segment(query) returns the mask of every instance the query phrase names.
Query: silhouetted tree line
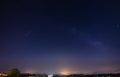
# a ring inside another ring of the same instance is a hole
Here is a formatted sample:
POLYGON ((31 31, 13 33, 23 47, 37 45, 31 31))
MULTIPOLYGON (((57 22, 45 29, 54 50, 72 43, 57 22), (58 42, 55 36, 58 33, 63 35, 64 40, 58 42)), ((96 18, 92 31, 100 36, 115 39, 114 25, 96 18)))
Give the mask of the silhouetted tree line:
MULTIPOLYGON (((19 70, 16 68, 11 69, 8 73, 8 77, 48 77, 48 75, 46 74, 31 74, 27 73, 21 74, 19 70)), ((54 77, 120 77, 120 73, 116 74, 94 74, 90 75, 78 74, 64 75, 60 75, 58 74, 52 76, 54 77)))
MULTIPOLYGON (((70 75, 55 75, 52 77, 120 77, 120 74, 94 74, 90 75, 78 74, 74 74, 70 75)), ((20 76, 25 77, 48 77, 47 74, 31 74, 33 75, 29 74, 23 74, 20 76)))

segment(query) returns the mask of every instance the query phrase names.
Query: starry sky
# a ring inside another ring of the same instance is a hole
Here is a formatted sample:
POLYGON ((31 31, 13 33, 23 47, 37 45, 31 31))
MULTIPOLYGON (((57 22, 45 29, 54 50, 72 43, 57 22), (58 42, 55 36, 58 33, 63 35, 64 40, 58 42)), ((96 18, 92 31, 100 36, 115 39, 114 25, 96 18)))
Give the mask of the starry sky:
POLYGON ((45 73, 66 74, 79 73, 86 74, 91 73, 89 74, 96 73, 114 73, 120 71, 120 59, 119 57, 120 51, 120 1, 118 0, 20 0, 16 1, 12 0, 2 0, 0 7, 0 71, 7 71, 12 68, 18 68, 21 72, 26 73, 45 73))

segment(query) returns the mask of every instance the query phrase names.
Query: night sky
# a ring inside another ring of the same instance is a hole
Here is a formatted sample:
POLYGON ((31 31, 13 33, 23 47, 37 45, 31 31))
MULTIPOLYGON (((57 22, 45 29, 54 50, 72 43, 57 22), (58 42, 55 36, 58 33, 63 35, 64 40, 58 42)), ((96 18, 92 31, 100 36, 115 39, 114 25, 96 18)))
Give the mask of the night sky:
POLYGON ((120 52, 120 0, 20 0, 16 1, 10 0, 2 0, 0 6, 0 71, 7 71, 12 68, 18 68, 21 72, 28 73, 47 73, 64 74, 81 73, 85 74, 92 73, 114 73, 120 71, 120 56, 119 58, 120 52))

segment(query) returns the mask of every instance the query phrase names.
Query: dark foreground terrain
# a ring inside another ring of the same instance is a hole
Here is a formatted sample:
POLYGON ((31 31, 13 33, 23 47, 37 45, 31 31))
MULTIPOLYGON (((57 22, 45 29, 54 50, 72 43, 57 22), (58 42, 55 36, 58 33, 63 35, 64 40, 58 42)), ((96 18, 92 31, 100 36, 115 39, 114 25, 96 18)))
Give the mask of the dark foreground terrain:
MULTIPOLYGON (((53 75, 53 77, 120 77, 120 74, 94 74, 90 75, 78 74, 73 74, 69 75, 53 75)), ((22 74, 21 77, 48 77, 48 75, 46 74, 22 74)))

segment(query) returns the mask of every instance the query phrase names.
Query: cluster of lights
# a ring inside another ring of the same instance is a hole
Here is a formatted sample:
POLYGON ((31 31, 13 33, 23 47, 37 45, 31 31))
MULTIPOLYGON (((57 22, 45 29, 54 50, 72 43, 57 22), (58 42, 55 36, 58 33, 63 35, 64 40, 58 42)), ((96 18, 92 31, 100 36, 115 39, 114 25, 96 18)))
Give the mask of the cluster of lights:
POLYGON ((0 72, 0 76, 4 76, 2 77, 6 76, 4 77, 8 76, 8 74, 4 72, 0 72))

